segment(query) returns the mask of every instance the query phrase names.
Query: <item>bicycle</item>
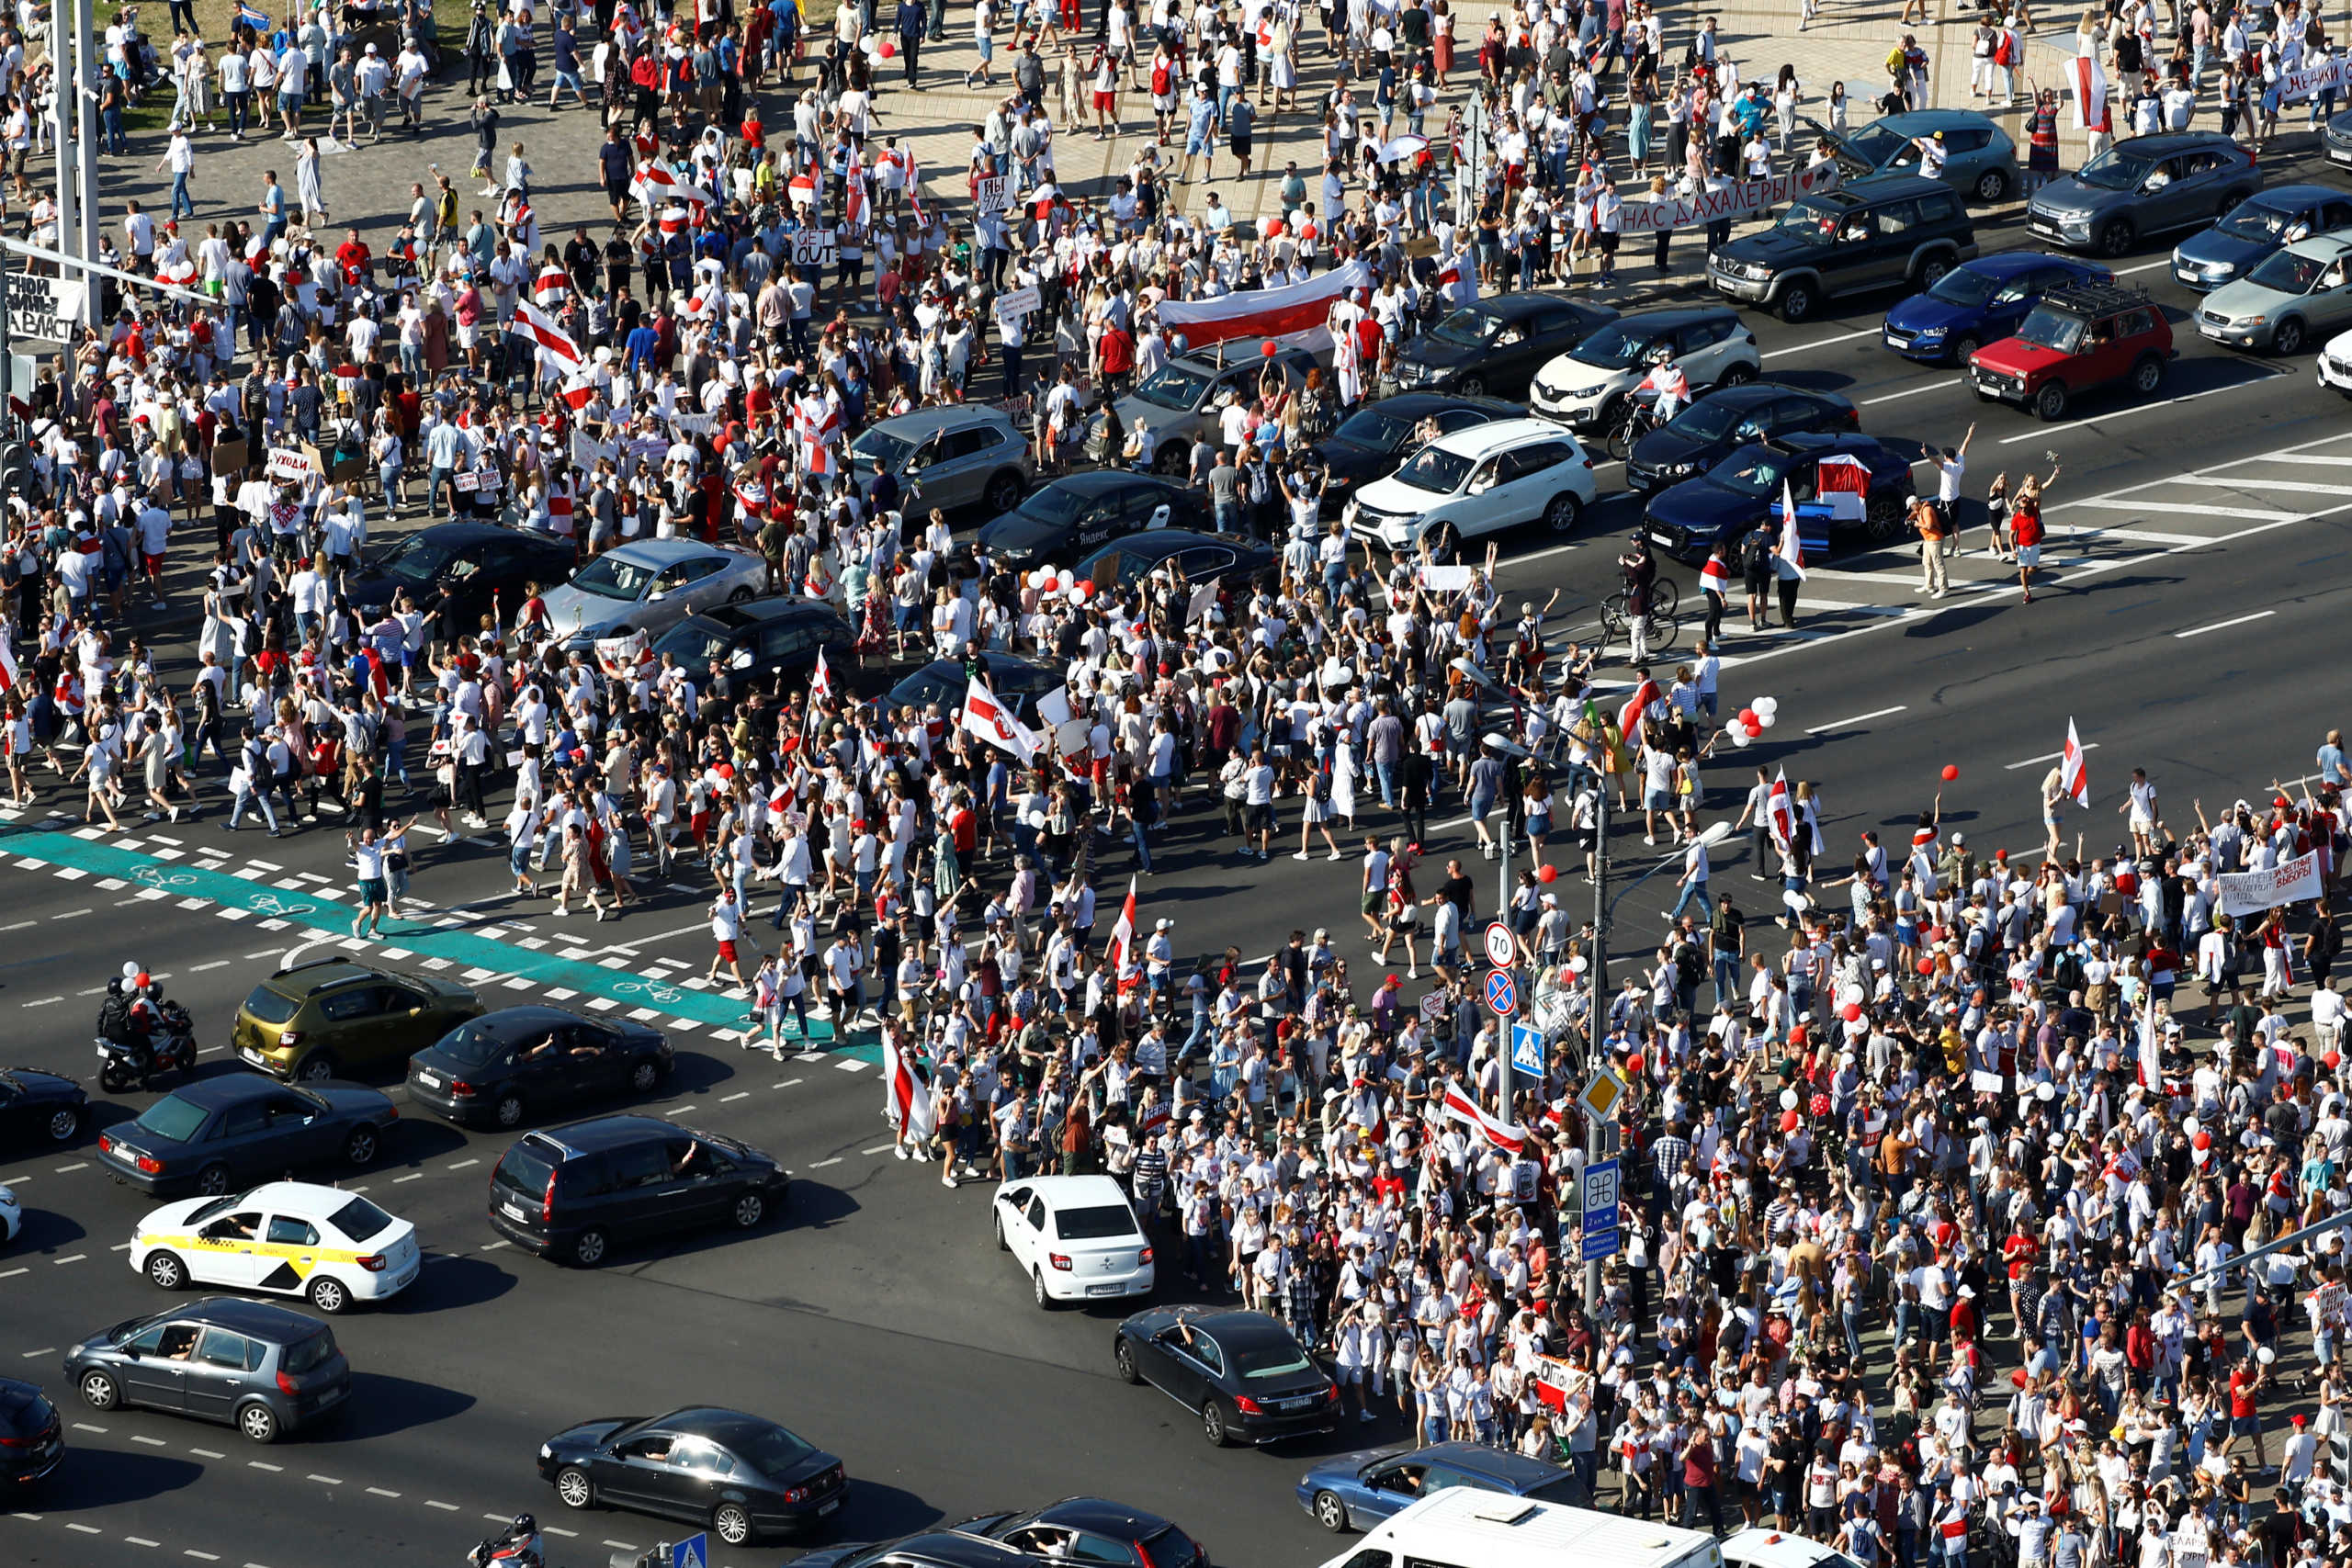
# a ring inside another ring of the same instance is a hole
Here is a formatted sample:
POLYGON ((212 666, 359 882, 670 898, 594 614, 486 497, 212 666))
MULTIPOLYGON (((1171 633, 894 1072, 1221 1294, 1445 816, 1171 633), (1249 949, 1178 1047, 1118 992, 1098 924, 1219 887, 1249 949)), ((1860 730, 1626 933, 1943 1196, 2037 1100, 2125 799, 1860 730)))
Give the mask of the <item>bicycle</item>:
POLYGON ((272 917, 289 918, 314 913, 314 907, 307 903, 280 901, 275 895, 258 894, 249 899, 248 906, 254 912, 272 917))
POLYGON ((133 880, 144 886, 159 888, 195 886, 196 878, 187 873, 169 872, 161 867, 142 865, 134 869, 131 874, 133 880))
POLYGON ((666 1003, 674 1003, 682 999, 683 993, 677 989, 655 981, 625 981, 615 983, 613 988, 616 992, 629 995, 642 994, 650 1000, 666 1003))
POLYGON ((1602 441, 1611 457, 1620 461, 1628 460, 1633 446, 1643 437, 1663 424, 1656 411, 1655 393, 1638 394, 1622 400, 1619 414, 1603 433, 1602 441))
MULTIPOLYGON (((1653 655, 1673 646, 1679 635, 1679 622, 1668 608, 1655 602, 1645 620, 1645 641, 1647 651, 1653 655)), ((1600 604, 1602 647, 1622 639, 1630 644, 1631 625, 1624 607, 1624 593, 1609 595, 1600 604)))

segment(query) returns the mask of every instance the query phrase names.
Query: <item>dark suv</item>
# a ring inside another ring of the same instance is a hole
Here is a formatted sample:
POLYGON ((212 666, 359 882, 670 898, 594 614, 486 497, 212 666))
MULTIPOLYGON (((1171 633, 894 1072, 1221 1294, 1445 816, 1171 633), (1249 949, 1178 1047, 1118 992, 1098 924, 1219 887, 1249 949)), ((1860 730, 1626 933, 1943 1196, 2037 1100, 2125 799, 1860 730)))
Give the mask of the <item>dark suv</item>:
POLYGON ((2027 227, 2030 234, 2072 249, 2113 257, 2132 250, 2142 237, 2208 225, 2219 215, 2226 215, 2261 186, 2265 174, 2255 152, 2219 132, 2190 131, 2135 137, 2113 143, 2074 174, 2059 177, 2035 192, 2028 204, 2027 227))
POLYGON ((1915 175, 1889 175, 1862 179, 1794 202, 1770 228, 1733 241, 1713 254, 1708 264, 1709 281, 1721 293, 1742 302, 1769 304, 1792 323, 1809 318, 1826 298, 1881 288, 1928 288, 1950 269, 1979 254, 1973 225, 1958 193, 1941 182, 1915 175))
POLYGON ((774 1157, 728 1138, 646 1115, 616 1114, 528 1134, 508 1147, 490 1181, 489 1220, 503 1237, 534 1253, 590 1268, 601 1263, 617 1241, 724 1224, 749 1231, 788 1197, 788 1178, 774 1157))
POLYGON ((2168 321, 2144 290, 2127 286, 2084 284, 2048 290, 2012 336, 1987 344, 1970 358, 1967 379, 1978 399, 2028 408, 2048 422, 2063 419, 2076 394, 2125 379, 2143 393, 2154 392, 2175 351, 2168 321))

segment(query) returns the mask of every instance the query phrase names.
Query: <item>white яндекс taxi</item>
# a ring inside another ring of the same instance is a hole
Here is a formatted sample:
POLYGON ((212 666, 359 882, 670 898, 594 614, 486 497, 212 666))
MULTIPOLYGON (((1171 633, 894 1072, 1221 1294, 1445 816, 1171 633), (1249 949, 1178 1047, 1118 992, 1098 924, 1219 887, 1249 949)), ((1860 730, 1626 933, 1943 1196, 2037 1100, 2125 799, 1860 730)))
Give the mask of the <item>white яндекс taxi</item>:
POLYGON ((130 1265, 161 1288, 176 1291, 191 1284, 304 1297, 318 1310, 331 1314, 346 1310, 354 1302, 387 1300, 415 1280, 422 1265, 413 1225, 387 1213, 363 1196, 317 1184, 279 1180, 238 1195, 181 1200, 154 1210, 139 1224, 130 1245, 130 1265))

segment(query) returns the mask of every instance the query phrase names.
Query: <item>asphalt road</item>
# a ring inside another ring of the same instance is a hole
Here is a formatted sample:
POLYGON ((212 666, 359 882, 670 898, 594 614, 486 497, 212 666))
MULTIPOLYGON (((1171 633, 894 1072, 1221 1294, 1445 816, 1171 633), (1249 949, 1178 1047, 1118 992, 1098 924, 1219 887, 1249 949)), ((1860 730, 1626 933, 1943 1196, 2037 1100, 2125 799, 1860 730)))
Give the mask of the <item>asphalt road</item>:
MULTIPOLYGON (((485 1177, 504 1139, 405 1119, 379 1168, 348 1179, 417 1224, 432 1261, 406 1297, 337 1325, 359 1382, 346 1418, 265 1451, 221 1429, 133 1412, 82 1419, 57 1369, 65 1346, 160 1299, 120 1256, 146 1201, 104 1177, 90 1144, 0 1156, 28 1209, 26 1235, 0 1254, 0 1371, 40 1379, 66 1409, 73 1457, 6 1530, 16 1561, 104 1568, 167 1559, 293 1568, 449 1562, 519 1507, 572 1534, 551 1539, 560 1568, 685 1532, 631 1514, 564 1515, 533 1471, 537 1442, 571 1421, 717 1399, 775 1416, 844 1456, 855 1485, 834 1531, 859 1540, 1088 1490, 1170 1514, 1240 1568, 1306 1568, 1331 1554, 1289 1494, 1303 1463, 1357 1435, 1260 1453, 1208 1450, 1182 1411, 1111 1373, 1111 1311, 1039 1314, 989 1240, 986 1190, 942 1190, 934 1169, 892 1159, 868 1043, 775 1066, 727 1039, 738 1004, 695 983, 710 953, 692 880, 614 926, 505 900, 503 857, 487 846, 426 846, 415 886, 437 909, 370 955, 468 976, 495 997, 648 1015, 677 1032, 682 1068, 656 1109, 779 1152, 797 1179, 791 1213, 752 1236, 700 1237, 627 1254, 594 1274, 561 1270, 498 1245, 483 1216, 485 1177)), ((1977 423, 1969 492, 2059 453, 2047 590, 2025 606, 1972 532, 1949 600, 1923 600, 1911 551, 1838 558, 1808 583, 1797 634, 1727 635, 1724 706, 1779 697, 1778 727, 1711 770, 1710 814, 1736 810, 1753 762, 1819 783, 1834 864, 1864 828, 1900 829, 1957 763, 1943 818, 1980 849, 2038 850, 2036 784, 2073 716, 2092 746, 2086 850, 2111 849, 2127 770, 2147 766, 2172 819, 2301 772, 2333 716, 2319 685, 2341 657, 2342 561, 2352 553, 2352 420, 2300 360, 2257 360, 2206 345, 2185 322, 2190 303, 2152 251, 2116 265, 2168 307, 2183 353, 2156 398, 2110 391, 2059 426, 1974 401, 1951 373, 1910 366, 1875 343, 1883 297, 1799 328, 1749 314, 1774 378, 1852 397, 1871 433, 1944 446, 1977 423)), ((349 904, 335 818, 278 840, 223 835, 219 815, 103 845, 75 835, 48 779, 41 804, 0 824, 0 1003, 11 1008, 8 1059, 89 1076, 94 992, 128 955, 161 973, 198 1020, 205 1072, 232 1071, 219 1044, 243 993, 289 951, 334 937, 349 904)), ((1181 951, 1271 952, 1292 929, 1330 925, 1361 974, 1354 864, 1243 862, 1223 844, 1204 799, 1179 817, 1144 895, 1146 917, 1174 916, 1181 951)), ((1609 501, 1574 541, 1506 540, 1503 581, 1513 598, 1565 590, 1555 627, 1585 630, 1635 508, 1609 501)), ((1662 874, 1618 907, 1612 950, 1623 962, 1656 940, 1672 884, 1662 874)), ((1761 914, 1770 889, 1747 881, 1743 837, 1720 851, 1716 884, 1761 914)), ((1114 898, 1129 852, 1106 841, 1101 892, 1114 898)), ((1620 867, 1646 864, 1635 825, 1613 840, 1620 867)), ((1435 852, 1473 852, 1458 820, 1432 833, 1435 852)), ((2014 210, 1983 232, 1987 247, 2018 243, 2014 210)), ((714 1558, 739 1566, 787 1557, 780 1545, 714 1558)), ((101 1122, 134 1114, 153 1095, 109 1099, 101 1122)))

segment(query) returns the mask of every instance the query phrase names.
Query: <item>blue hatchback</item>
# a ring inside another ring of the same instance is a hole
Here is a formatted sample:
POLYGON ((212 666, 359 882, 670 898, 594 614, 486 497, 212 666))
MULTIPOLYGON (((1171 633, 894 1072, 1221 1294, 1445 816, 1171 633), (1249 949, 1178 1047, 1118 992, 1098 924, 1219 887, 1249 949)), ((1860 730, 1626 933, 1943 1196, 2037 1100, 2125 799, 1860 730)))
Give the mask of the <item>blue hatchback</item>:
POLYGON ((1888 311, 1883 325, 1883 344, 1906 358, 1924 363, 1966 365, 1969 355, 1982 345, 2011 335, 2046 290, 2064 285, 2113 282, 2112 272, 2094 263, 2043 253, 2012 251, 1980 256, 1945 273, 1928 290, 1905 298, 1888 311))
POLYGON ((1298 1501, 1319 1524, 1335 1533, 1365 1529, 1433 1492, 1462 1487, 1532 1498, 1546 1503, 1589 1506, 1590 1495, 1577 1472, 1542 1461, 1479 1444, 1449 1442, 1420 1448, 1396 1446, 1337 1455, 1307 1472, 1296 1487, 1298 1501))

